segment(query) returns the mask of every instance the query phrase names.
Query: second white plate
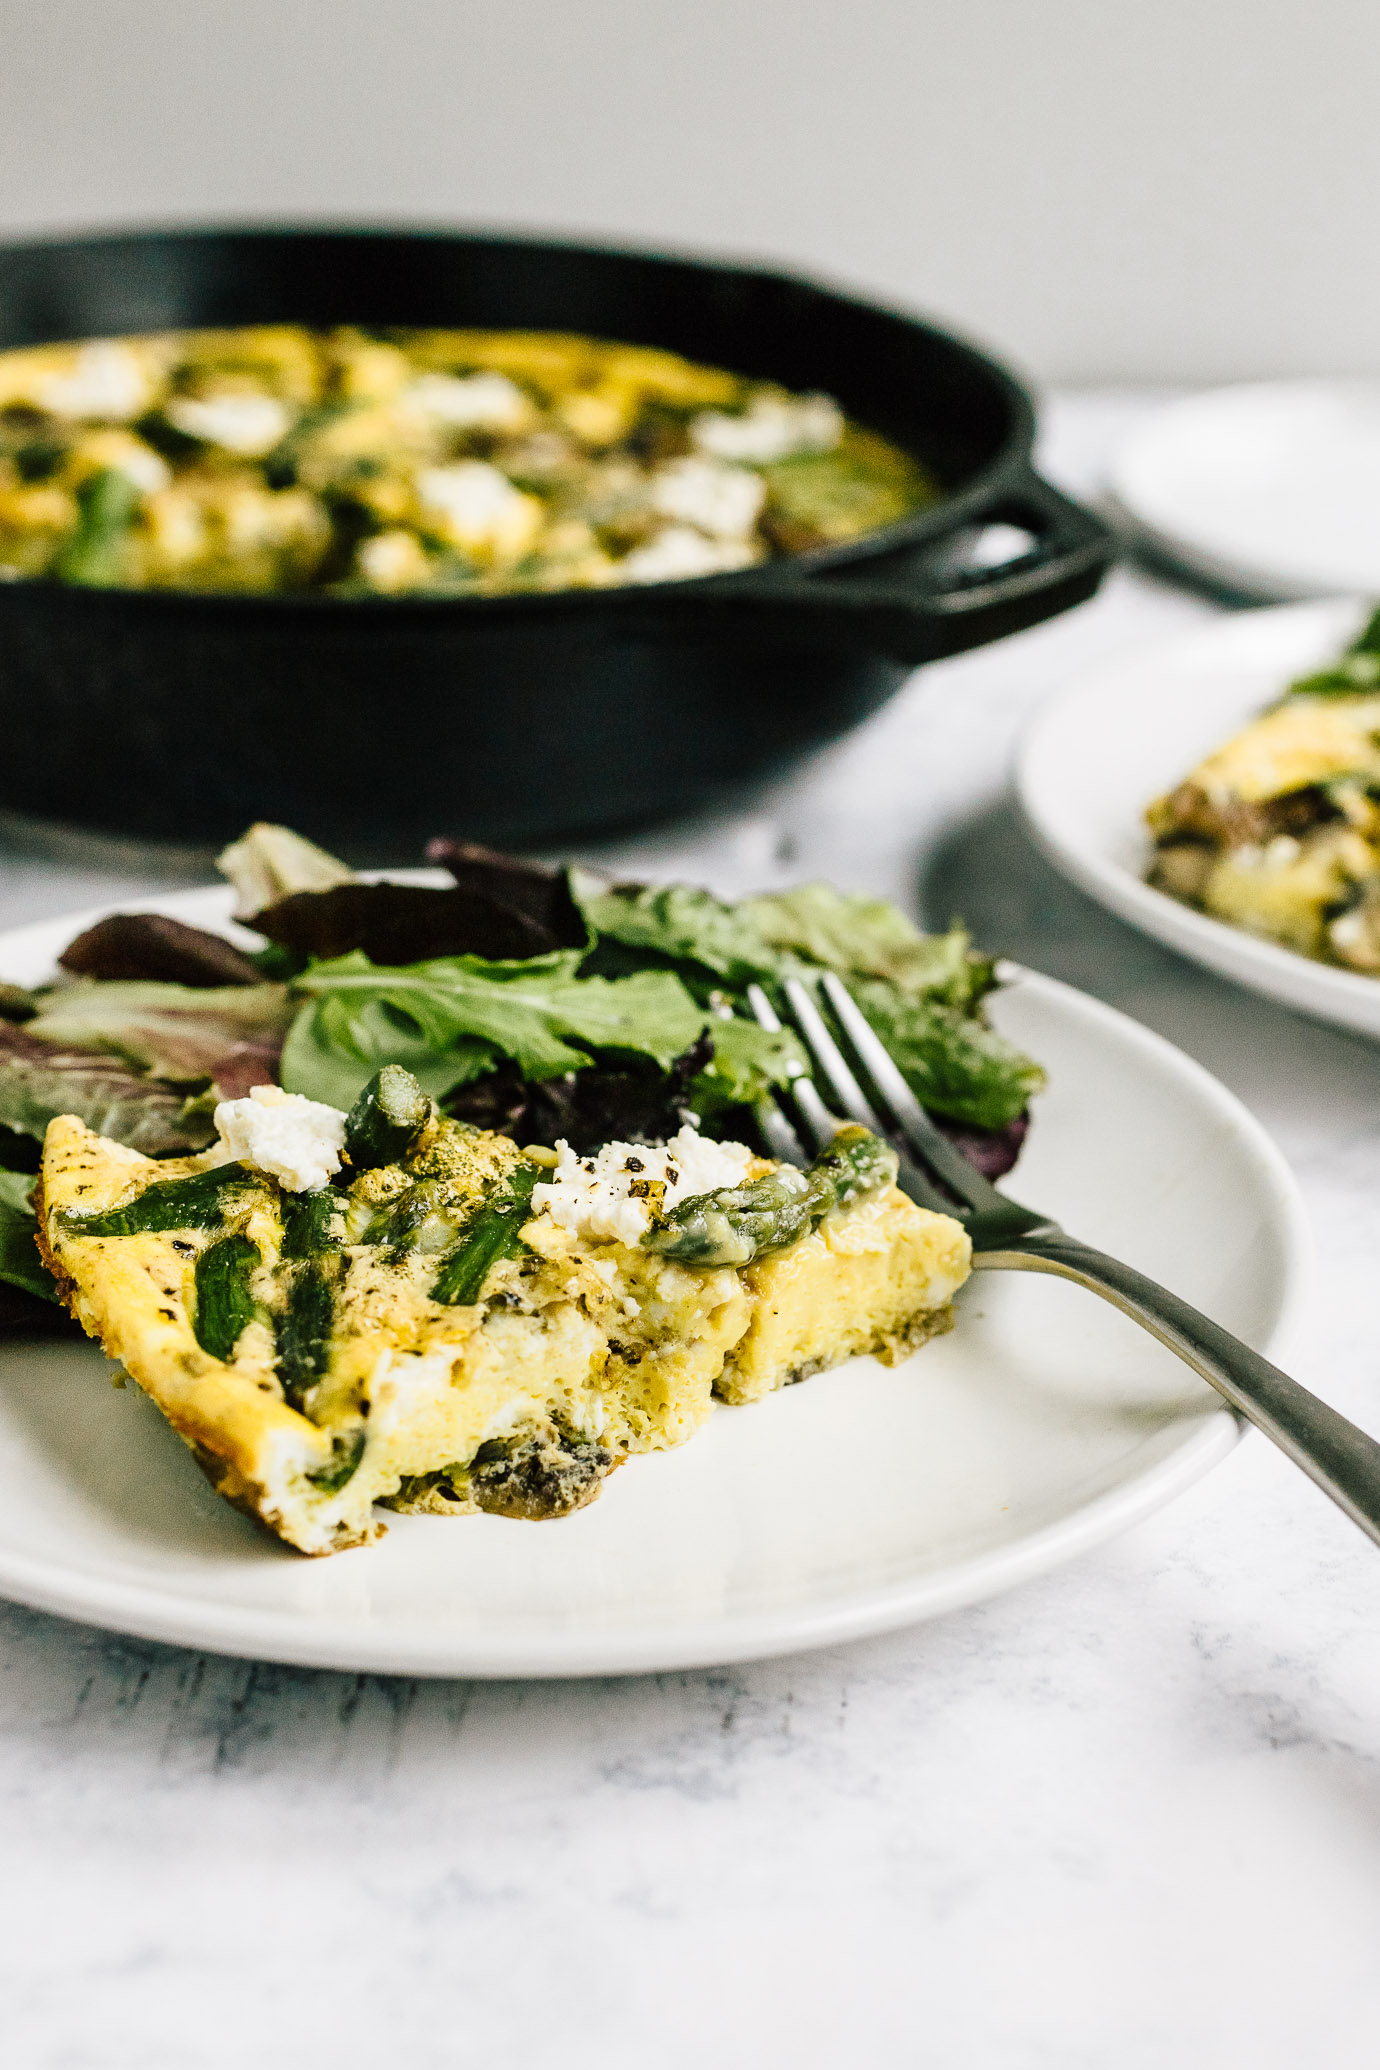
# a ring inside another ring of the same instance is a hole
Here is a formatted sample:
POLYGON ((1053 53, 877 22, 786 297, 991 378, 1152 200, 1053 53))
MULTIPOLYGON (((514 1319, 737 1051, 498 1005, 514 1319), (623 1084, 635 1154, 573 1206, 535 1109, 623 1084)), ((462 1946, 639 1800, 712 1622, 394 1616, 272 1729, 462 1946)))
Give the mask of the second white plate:
POLYGON ((1175 787, 1200 760, 1279 696, 1290 681, 1330 660, 1360 624, 1365 608, 1352 600, 1238 613, 1218 620, 1199 631, 1143 646, 1082 673, 1044 706, 1025 735, 1015 777, 1022 811, 1037 841, 1064 874, 1121 918, 1217 973, 1317 1019, 1380 1038, 1380 981, 1312 960, 1195 911, 1149 886, 1142 877, 1153 851, 1143 814, 1151 799, 1175 787))
POLYGON ((1116 457, 1110 481, 1115 502, 1150 543, 1198 576, 1267 601, 1380 591, 1380 383, 1359 381, 1292 380, 1242 384, 1189 397, 1164 407, 1134 434, 1116 457))

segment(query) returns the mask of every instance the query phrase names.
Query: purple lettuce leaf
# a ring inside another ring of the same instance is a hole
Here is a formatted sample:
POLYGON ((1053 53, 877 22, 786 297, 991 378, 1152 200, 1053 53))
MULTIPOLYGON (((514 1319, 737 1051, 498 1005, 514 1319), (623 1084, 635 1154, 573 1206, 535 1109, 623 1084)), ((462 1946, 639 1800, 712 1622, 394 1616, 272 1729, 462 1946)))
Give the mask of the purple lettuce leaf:
POLYGON ((157 1077, 181 1083, 202 1083, 215 1077, 220 1064, 245 1044, 277 1053, 293 1012, 285 986, 273 984, 204 988, 141 981, 115 982, 81 979, 45 993, 37 1001, 39 1012, 25 1024, 27 1034, 72 1050, 109 1051, 157 1077))
POLYGON ((10 1024, 0 1022, 0 1127, 41 1140, 50 1120, 61 1114, 74 1114, 92 1130, 155 1157, 187 1154, 206 1147, 216 1134, 210 1113, 189 1111, 186 1091, 146 1078, 118 1056, 46 1041, 10 1024))
POLYGON ((297 892, 254 916, 250 924, 272 942, 304 959, 327 961, 358 950, 375 963, 395 967, 456 955, 475 955, 498 962, 539 956, 560 945, 550 930, 526 912, 466 888, 434 888, 385 883, 353 883, 317 892, 297 892))

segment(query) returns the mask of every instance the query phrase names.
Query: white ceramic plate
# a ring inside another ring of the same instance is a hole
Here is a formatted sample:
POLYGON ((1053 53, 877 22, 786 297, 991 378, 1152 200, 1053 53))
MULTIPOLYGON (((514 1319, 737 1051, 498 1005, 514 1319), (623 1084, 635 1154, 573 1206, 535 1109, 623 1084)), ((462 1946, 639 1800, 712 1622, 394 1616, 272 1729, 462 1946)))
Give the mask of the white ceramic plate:
MULTIPOLYGON (((114 1390, 101 1355, 83 1344, 0 1348, 0 1593, 43 1610, 198 1648, 329 1668, 441 1675, 555 1675, 673 1669, 817 1646, 900 1626, 1022 1582, 1097 1544, 1171 1498, 1232 1448, 1238 1427, 1212 1394, 1114 1310, 1054 1280, 992 1274, 964 1290, 958 1330, 892 1370, 862 1359, 747 1409, 717 1409, 707 1429, 680 1451, 630 1462, 589 1510, 541 1528, 497 1518, 394 1518, 381 1545, 314 1561, 287 1552, 212 1495, 182 1446, 137 1389, 114 1390)), ((1175 1287, 1260 1348, 1269 1344, 1294 1293, 1305 1239, 1293 1181, 1262 1129, 1214 1079, 1163 1041, 1105 1006, 1052 981, 1020 973, 995 1007, 1002 1028, 1045 1060, 1052 1080, 1019 1173, 1027 1197, 1175 1287)), ((0 976, 35 982, 89 914, 0 937, 0 976)), ((182 918, 216 925, 228 906, 219 892, 158 901, 182 918)))
POLYGON ((1114 464, 1111 485, 1116 504, 1152 544, 1199 576, 1268 601, 1380 591, 1380 384, 1357 381, 1282 381, 1235 386, 1192 397, 1165 407, 1128 441, 1114 464))
POLYGON ((1025 817, 1037 841, 1064 874, 1123 919, 1221 975, 1315 1018, 1372 1036, 1380 1036, 1380 980, 1319 963, 1193 910, 1144 883, 1142 874, 1153 852, 1142 814, 1150 800, 1174 787, 1208 753, 1276 698, 1290 681, 1330 660, 1354 633, 1366 608, 1353 601, 1337 601, 1234 614, 1193 633, 1139 648, 1086 670, 1043 707, 1028 731, 1017 760, 1017 790, 1025 817))

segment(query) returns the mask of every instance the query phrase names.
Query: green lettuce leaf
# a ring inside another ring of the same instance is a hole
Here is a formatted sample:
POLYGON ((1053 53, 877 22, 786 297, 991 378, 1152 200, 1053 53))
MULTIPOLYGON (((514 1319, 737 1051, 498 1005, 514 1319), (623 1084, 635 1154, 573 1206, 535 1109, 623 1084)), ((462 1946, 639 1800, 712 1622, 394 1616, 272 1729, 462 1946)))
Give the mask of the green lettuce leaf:
POLYGON ((35 1174, 5 1171, 0 1173, 0 1206, 33 1219, 32 1193, 37 1180, 35 1174))
MULTIPOLYGON (((994 962, 974 953, 968 932, 958 923, 942 934, 925 935, 889 902, 816 883, 730 905, 692 886, 610 887, 583 872, 571 871, 572 896, 603 941, 616 941, 623 956, 652 955, 679 965, 691 984, 715 981, 723 991, 740 994, 754 981, 771 991, 790 975, 809 981, 825 968, 842 976, 893 1053, 921 1102, 941 1114, 984 1128, 1004 1128, 1044 1082, 1039 1066, 987 1026, 978 1009, 995 982, 994 962)), ((744 1048, 745 1073, 735 1081, 732 1046, 752 1044, 751 1022, 710 1023, 710 1031, 725 1053, 690 1093, 705 1110, 737 1100, 750 1101, 787 1076, 780 1054, 758 1073, 744 1048)))
POLYGON ((490 1044, 464 1039, 444 1051, 433 1048, 410 1022, 403 1021, 382 1000, 358 1005, 353 1000, 330 997, 305 1003, 298 1012, 283 1046, 279 1078, 284 1088, 347 1111, 384 1063, 399 1063, 411 1072, 434 1099, 441 1100, 453 1089, 492 1069, 500 1055, 490 1044))
POLYGON ((594 932, 628 947, 678 962, 695 963, 736 991, 779 972, 783 959, 744 908, 727 904, 708 892, 688 885, 610 887, 587 873, 572 869, 569 874, 572 897, 594 932))
POLYGON ((737 909, 777 953, 790 952, 847 977, 867 975, 887 978, 906 992, 940 997, 958 1008, 974 1005, 994 984, 992 961, 973 954, 970 935, 957 923, 944 934, 924 935, 894 904, 865 894, 844 892, 818 881, 786 892, 750 899, 737 909))
POLYGON ((39 1255, 35 1242, 37 1224, 29 1197, 34 1182, 31 1175, 0 1173, 0 1280, 50 1302, 58 1300, 55 1282, 39 1255))
POLYGON ((769 1032, 748 1019, 714 1017, 707 1024, 715 1052, 708 1066, 690 1083, 688 1105, 703 1115, 727 1105, 752 1105, 775 1087, 785 1085, 807 1064, 801 1044, 792 1031, 769 1032))
POLYGON ((1380 688, 1380 610, 1376 610, 1336 661, 1319 672, 1296 680, 1289 687, 1285 697, 1350 697, 1375 694, 1380 688))
POLYGON ((859 979, 850 987, 860 1007, 896 1061, 923 1107, 980 1128, 1000 1129, 1015 1119, 1046 1082, 1042 1068, 979 1017, 940 1000, 908 994, 886 979, 859 979))
POLYGON ((583 951, 571 950, 518 962, 489 962, 475 957, 451 957, 395 968, 373 965, 360 952, 315 965, 297 981, 297 990, 326 1009, 294 1024, 284 1065, 284 1082, 293 1090, 329 1047, 359 1063, 387 1056, 415 1070, 428 1052, 445 1056, 450 1088, 509 1056, 532 1081, 587 1067, 592 1052, 621 1051, 647 1056, 664 1070, 695 1041, 707 1018, 677 977, 667 971, 647 971, 616 979, 578 976, 583 951))
POLYGON ((994 984, 992 961, 975 955, 967 931, 957 924, 944 934, 926 935, 887 901, 817 883, 732 904, 689 885, 609 887, 586 872, 570 871, 572 896, 596 933, 625 947, 682 964, 693 964, 714 977, 729 991, 742 992, 752 982, 770 982, 823 967, 849 978, 860 975, 885 977, 910 993, 935 995, 958 1007, 975 1005, 994 984))

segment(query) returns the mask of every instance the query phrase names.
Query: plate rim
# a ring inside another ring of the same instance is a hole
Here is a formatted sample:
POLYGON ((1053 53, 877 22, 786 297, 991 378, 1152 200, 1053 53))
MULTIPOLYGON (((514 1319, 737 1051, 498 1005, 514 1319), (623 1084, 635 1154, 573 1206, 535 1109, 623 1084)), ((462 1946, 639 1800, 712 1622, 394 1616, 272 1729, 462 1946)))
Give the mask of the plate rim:
POLYGON ((1380 398, 1380 381, 1362 376, 1345 377, 1301 376, 1227 382, 1182 394, 1166 401, 1122 441, 1107 472, 1107 501, 1115 517, 1158 555, 1207 583, 1268 605, 1321 601, 1339 594, 1338 581, 1259 561, 1238 559, 1175 518, 1171 524, 1153 496, 1144 501, 1134 476, 1155 444, 1167 431, 1178 432, 1183 421, 1226 407, 1279 396, 1327 395, 1363 390, 1380 398))
POLYGON ((1056 726, 1066 720, 1070 709, 1095 694, 1124 694, 1124 687, 1112 679, 1157 657, 1168 663, 1219 643, 1225 646, 1239 626, 1269 619, 1299 621, 1363 608, 1356 598, 1334 596, 1266 606, 1220 616, 1196 627, 1124 649, 1077 671, 1035 713, 1020 735, 1014 765, 1014 792, 1023 823, 1038 848, 1062 875, 1117 916, 1189 960, 1279 1004, 1354 1034, 1380 1038, 1380 979, 1323 964, 1184 905, 1142 880, 1091 842, 1068 835, 1048 807, 1041 763, 1056 726))
MULTIPOLYGON (((0 1547, 0 1596, 32 1609, 147 1641, 310 1669, 434 1678, 558 1680, 592 1675, 673 1672, 814 1650, 899 1630, 1033 1581, 1139 1523, 1184 1491, 1235 1448, 1246 1428, 1232 1411, 1205 1398, 1181 1419, 1184 1436, 1167 1454, 1025 1538, 885 1586, 856 1589, 832 1601, 681 1624, 668 1636, 660 1626, 478 1637, 370 1630, 288 1610, 227 1605, 128 1579, 110 1582, 54 1560, 0 1547)), ((1160 1035, 1088 993, 1017 964, 1002 964, 1003 983, 1042 994, 1059 1008, 1099 1023, 1214 1106, 1248 1145, 1261 1172, 1261 1199, 1279 1245, 1281 1265, 1273 1313, 1258 1347, 1265 1353, 1293 1333, 1305 1302, 1313 1241, 1296 1181, 1281 1151, 1251 1111, 1202 1065, 1160 1035)), ((111 910, 223 910, 228 894, 212 887, 105 904, 0 932, 0 960, 12 942, 47 936, 111 910)))

